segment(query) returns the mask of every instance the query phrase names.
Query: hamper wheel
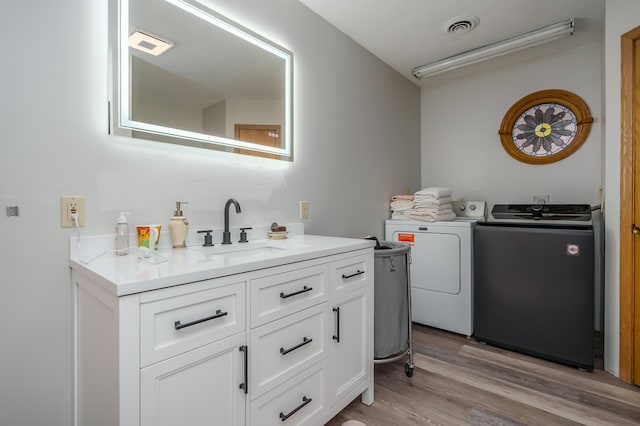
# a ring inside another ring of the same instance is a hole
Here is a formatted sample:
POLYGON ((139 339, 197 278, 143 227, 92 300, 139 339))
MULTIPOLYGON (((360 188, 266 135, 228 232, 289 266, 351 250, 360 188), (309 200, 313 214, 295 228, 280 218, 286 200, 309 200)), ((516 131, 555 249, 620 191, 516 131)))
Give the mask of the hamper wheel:
POLYGON ((413 377, 414 367, 412 364, 408 363, 406 363, 405 366, 405 372, 408 378, 409 377, 413 377))

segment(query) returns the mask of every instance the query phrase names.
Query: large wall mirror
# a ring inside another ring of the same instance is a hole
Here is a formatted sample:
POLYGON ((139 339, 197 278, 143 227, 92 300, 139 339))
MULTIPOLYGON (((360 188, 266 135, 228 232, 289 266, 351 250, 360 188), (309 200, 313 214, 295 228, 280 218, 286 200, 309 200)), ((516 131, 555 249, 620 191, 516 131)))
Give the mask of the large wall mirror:
POLYGON ((132 137, 291 161, 293 153, 292 110, 292 53, 261 36, 231 21, 209 7, 205 1, 185 0, 110 0, 111 99, 111 133, 132 137))

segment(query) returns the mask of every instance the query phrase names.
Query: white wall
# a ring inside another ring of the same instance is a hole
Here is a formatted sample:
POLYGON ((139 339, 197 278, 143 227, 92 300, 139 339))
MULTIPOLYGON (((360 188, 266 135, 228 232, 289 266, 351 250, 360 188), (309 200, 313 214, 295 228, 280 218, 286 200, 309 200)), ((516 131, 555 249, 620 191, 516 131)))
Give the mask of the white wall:
POLYGON ((454 72, 423 89, 421 98, 422 134, 422 186, 450 186, 457 197, 485 200, 491 203, 531 203, 533 195, 548 194, 552 203, 600 203, 602 123, 603 119, 601 94, 602 28, 584 29, 578 20, 576 35, 571 39, 560 40, 554 45, 540 46, 454 72), (577 93, 589 106, 594 122, 588 139, 574 154, 562 161, 546 165, 530 165, 513 159, 502 147, 498 133, 504 115, 517 100, 533 92, 546 89, 562 89, 577 93))
POLYGON ((222 137, 228 137, 226 133, 226 113, 227 109, 226 106, 227 100, 222 100, 203 109, 202 111, 203 123, 203 127, 202 131, 205 133, 222 137))
POLYGON ((619 332, 620 328, 619 291, 619 263, 620 191, 620 74, 620 35, 640 25, 640 3, 636 0, 606 0, 605 41, 605 105, 607 116, 605 135, 605 171, 606 197, 605 260, 606 267, 605 274, 605 369, 616 375, 619 373, 619 332))
POLYGON ((67 264, 69 238, 75 231, 59 227, 59 198, 61 194, 86 196, 88 226, 81 231, 85 235, 112 233, 119 210, 131 211, 130 223, 153 222, 167 224, 177 200, 190 201, 184 209, 193 230, 222 225, 222 209, 229 196, 239 199, 243 213, 231 217, 232 226, 297 221, 299 199, 310 201, 310 218, 306 223, 306 232, 359 238, 369 233, 382 235, 390 195, 420 186, 419 89, 294 0, 216 0, 237 20, 295 53, 294 119, 295 161, 290 163, 107 136, 107 1, 99 0, 35 1, 10 3, 0 15, 0 34, 5 41, 0 76, 2 84, 0 146, 0 313, 0 423, 4 425, 71 425, 72 413, 72 310, 70 274, 67 264), (5 206, 19 205, 20 217, 5 217, 5 206))
POLYGON ((149 123, 196 132, 202 132, 203 127, 202 102, 202 88, 198 85, 185 79, 179 79, 172 73, 138 58, 132 55, 131 68, 131 87, 132 93, 131 100, 131 118, 136 121, 149 123), (181 90, 176 90, 177 86, 181 90))

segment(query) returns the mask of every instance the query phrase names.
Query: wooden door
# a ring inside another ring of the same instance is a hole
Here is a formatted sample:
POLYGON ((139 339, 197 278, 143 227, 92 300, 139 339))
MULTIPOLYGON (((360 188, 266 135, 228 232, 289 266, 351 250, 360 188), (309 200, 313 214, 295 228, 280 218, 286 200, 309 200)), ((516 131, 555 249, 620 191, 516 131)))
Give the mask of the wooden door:
MULTIPOLYGON (((244 124, 235 124, 234 129, 234 139, 277 148, 281 148, 281 129, 280 125, 266 125, 244 124)), ((250 155, 267 158, 281 159, 279 155, 237 148, 234 152, 250 155)))
POLYGON ((640 384, 640 26, 621 36, 621 109, 620 212, 620 379, 629 383, 640 384))

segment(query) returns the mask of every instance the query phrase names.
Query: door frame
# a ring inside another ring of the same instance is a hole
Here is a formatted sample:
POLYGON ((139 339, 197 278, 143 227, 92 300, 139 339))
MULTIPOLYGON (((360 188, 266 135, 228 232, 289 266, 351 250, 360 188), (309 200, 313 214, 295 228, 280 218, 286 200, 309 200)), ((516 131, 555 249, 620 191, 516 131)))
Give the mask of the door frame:
POLYGON ((638 346, 636 325, 640 324, 640 291, 636 291, 636 280, 640 278, 640 269, 636 273, 636 238, 632 232, 635 225, 634 201, 640 202, 635 193, 640 190, 637 184, 634 168, 635 156, 640 154, 640 126, 635 125, 636 121, 640 121, 640 113, 637 106, 640 101, 636 96, 640 87, 639 76, 635 71, 640 58, 635 52, 636 44, 640 45, 640 26, 621 36, 621 121, 620 138, 620 300, 620 356, 619 377, 623 382, 640 384, 636 378, 638 374, 640 352, 638 346))

